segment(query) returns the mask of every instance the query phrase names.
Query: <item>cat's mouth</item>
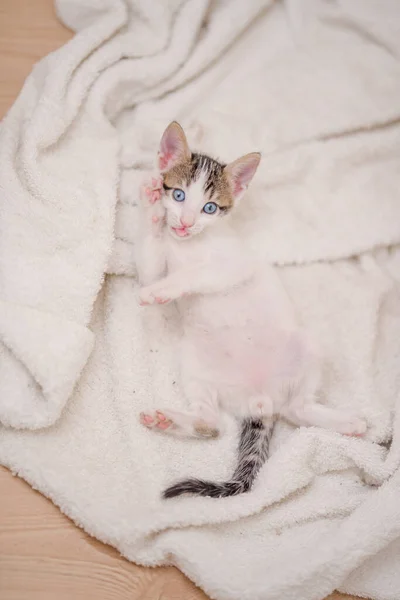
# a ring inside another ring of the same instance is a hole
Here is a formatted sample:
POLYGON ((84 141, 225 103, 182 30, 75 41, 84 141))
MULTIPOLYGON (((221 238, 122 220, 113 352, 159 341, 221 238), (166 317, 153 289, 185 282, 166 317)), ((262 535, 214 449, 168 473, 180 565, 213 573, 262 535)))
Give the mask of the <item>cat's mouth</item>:
POLYGON ((191 234, 190 233, 185 227, 176 228, 178 227, 171 227, 171 229, 176 236, 182 238, 187 237, 191 234))

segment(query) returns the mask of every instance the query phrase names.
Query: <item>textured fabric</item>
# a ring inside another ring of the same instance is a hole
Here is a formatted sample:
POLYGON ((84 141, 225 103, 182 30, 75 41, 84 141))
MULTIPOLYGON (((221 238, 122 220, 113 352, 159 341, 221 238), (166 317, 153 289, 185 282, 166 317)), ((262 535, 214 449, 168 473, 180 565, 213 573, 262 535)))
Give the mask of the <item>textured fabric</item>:
POLYGON ((0 461, 41 491, 87 532, 117 547, 126 558, 147 565, 175 564, 216 600, 320 600, 335 588, 380 600, 394 600, 400 588, 400 184, 400 67, 399 4, 388 0, 355 0, 351 2, 242 0, 129 0, 57 0, 59 17, 77 33, 70 43, 38 63, 0 129, 0 461), (138 307, 135 269, 136 190, 145 170, 151 170, 162 130, 173 118, 182 123, 192 147, 229 161, 246 152, 262 150, 263 159, 249 193, 238 212, 237 226, 264 259, 275 264, 304 324, 319 340, 326 357, 321 402, 353 409, 369 421, 366 440, 349 439, 333 433, 278 424, 271 446, 271 456, 249 494, 229 499, 187 498, 161 501, 161 490, 186 475, 224 481, 235 463, 236 426, 227 418, 227 435, 214 441, 171 439, 140 427, 137 415, 145 408, 183 405, 174 348, 181 332, 172 307, 145 309, 138 307))

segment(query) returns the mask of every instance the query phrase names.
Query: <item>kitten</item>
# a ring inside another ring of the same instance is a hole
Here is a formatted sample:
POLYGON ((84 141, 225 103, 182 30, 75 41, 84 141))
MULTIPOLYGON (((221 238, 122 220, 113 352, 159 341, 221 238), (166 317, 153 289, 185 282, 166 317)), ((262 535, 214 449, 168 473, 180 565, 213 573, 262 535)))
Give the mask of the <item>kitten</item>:
POLYGON ((320 372, 318 351, 297 323, 292 306, 274 269, 250 256, 244 242, 236 232, 230 215, 241 200, 259 165, 260 153, 248 154, 226 165, 204 155, 190 152, 183 129, 174 121, 163 134, 157 163, 161 174, 141 188, 140 199, 142 224, 137 266, 141 288, 139 294, 141 305, 150 305, 176 301, 183 323, 180 363, 183 391, 192 408, 185 413, 168 409, 141 414, 141 423, 150 429, 178 436, 213 438, 221 432, 221 409, 242 420, 238 464, 231 479, 223 484, 191 479, 177 483, 164 492, 164 498, 170 498, 185 493, 216 497, 235 495, 249 490, 268 454, 268 447, 274 420, 278 415, 297 425, 319 426, 348 435, 364 435, 367 425, 360 417, 316 403, 320 372))

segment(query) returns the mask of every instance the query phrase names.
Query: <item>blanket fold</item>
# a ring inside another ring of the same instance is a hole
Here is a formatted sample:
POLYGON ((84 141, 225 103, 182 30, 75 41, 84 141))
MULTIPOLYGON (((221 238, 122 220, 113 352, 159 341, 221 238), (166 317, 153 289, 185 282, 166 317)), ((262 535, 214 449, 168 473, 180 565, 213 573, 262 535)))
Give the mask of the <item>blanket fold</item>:
POLYGON ((376 600, 393 600, 400 586, 400 404, 400 109, 400 40, 397 29, 400 8, 390 0, 354 0, 350 3, 298 0, 244 2, 240 0, 56 0, 57 14, 77 34, 69 43, 36 65, 0 129, 0 462, 45 494, 86 531, 119 549, 128 559, 147 565, 175 564, 215 600, 321 600, 336 588, 376 600), (235 463, 237 427, 227 416, 225 436, 212 441, 170 439, 139 426, 140 410, 184 405, 175 348, 182 331, 172 306, 157 310, 138 307, 135 259, 137 192, 141 179, 153 166, 161 133, 171 119, 180 121, 192 147, 229 161, 247 152, 262 151, 263 162, 235 218, 238 230, 264 261, 274 264, 303 324, 319 342, 325 359, 319 402, 354 410, 369 422, 365 440, 351 439, 315 428, 297 430, 281 421, 271 442, 271 456, 248 494, 229 499, 189 498, 161 500, 161 490, 187 476, 224 481, 235 463))
POLYGON ((58 419, 79 378, 93 345, 93 336, 88 329, 65 319, 36 309, 7 302, 0 302, 0 338, 2 342, 2 376, 0 380, 0 419, 4 424, 12 427, 37 429, 50 425, 58 419))

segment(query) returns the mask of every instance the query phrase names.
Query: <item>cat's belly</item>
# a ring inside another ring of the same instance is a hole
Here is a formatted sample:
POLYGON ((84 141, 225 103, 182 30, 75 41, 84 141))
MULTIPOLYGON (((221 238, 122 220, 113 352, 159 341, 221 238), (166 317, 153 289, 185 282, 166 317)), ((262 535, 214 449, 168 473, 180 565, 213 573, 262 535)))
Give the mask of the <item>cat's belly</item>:
POLYGON ((201 378, 219 387, 236 387, 254 394, 269 392, 279 388, 284 383, 298 378, 304 370, 306 359, 306 349, 301 332, 297 331, 288 331, 271 328, 254 327, 222 328, 211 331, 199 329, 190 336, 186 349, 197 364, 201 378))
POLYGON ((224 294, 206 295, 186 300, 182 305, 182 316, 184 320, 184 348, 183 359, 191 371, 220 389, 224 387, 235 387, 247 392, 256 394, 282 388, 282 383, 298 378, 304 370, 307 352, 302 332, 298 329, 291 305, 284 291, 275 280, 255 279, 224 294))

